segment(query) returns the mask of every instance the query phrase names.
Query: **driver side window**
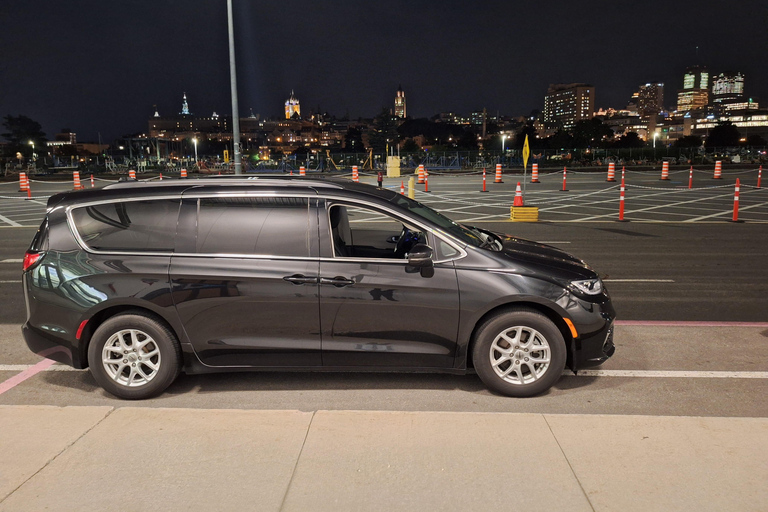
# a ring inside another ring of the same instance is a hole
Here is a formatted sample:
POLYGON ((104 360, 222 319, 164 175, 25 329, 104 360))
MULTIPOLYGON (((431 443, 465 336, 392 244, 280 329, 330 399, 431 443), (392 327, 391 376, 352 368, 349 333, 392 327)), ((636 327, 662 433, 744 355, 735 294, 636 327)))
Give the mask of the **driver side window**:
POLYGON ((426 235, 412 226, 404 225, 400 220, 379 211, 363 207, 339 204, 331 205, 329 215, 334 253, 336 257, 388 259, 404 259, 411 247, 417 243, 426 243, 426 235))

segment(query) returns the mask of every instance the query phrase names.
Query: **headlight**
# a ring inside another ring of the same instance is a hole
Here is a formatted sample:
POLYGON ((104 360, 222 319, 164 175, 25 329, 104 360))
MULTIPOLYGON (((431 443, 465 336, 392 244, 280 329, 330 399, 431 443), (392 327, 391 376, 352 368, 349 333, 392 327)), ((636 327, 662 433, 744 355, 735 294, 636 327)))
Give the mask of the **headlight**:
POLYGON ((573 291, 587 295, 593 296, 594 295, 598 295, 603 292, 603 288, 601 280, 599 278, 586 280, 571 281, 570 286, 573 291))

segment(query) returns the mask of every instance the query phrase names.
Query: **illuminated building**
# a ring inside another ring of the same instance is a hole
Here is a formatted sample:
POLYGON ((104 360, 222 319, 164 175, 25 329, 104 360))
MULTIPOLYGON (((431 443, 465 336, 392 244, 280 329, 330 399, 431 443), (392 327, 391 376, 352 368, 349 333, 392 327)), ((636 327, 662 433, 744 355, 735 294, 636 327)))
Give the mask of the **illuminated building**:
POLYGON ((726 72, 713 77, 712 84, 712 92, 713 104, 721 103, 725 101, 742 99, 744 94, 744 77, 742 73, 738 72, 726 72))
POLYGON ((595 90, 592 85, 579 83, 572 84, 550 84, 545 99, 543 116, 546 125, 553 125, 567 130, 573 128, 578 121, 591 119, 593 115, 595 102, 595 90))
POLYGON ((702 66, 694 66, 686 69, 684 77, 683 89, 678 91, 677 111, 682 113, 705 108, 709 102, 709 74, 707 68, 702 66))
POLYGON ((285 119, 291 119, 295 114, 298 118, 301 116, 300 111, 300 104, 298 99, 294 95, 293 89, 289 98, 285 103, 285 119))
POLYGON ((188 105, 187 100, 186 93, 183 94, 183 99, 182 110, 179 115, 191 115, 188 105))
POLYGON ((638 91, 633 98, 636 102, 638 114, 644 118, 658 114, 663 110, 664 92, 664 83, 656 82, 658 83, 648 83, 640 86, 638 91))
POLYGON ((394 116, 401 118, 406 118, 406 103, 405 94, 401 86, 399 86, 396 95, 394 103, 394 116))

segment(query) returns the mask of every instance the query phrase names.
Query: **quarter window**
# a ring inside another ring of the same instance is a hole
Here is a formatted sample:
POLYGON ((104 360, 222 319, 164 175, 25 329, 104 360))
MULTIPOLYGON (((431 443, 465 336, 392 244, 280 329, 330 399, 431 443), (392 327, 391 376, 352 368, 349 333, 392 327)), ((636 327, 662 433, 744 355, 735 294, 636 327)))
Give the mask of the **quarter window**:
POLYGON ((167 200, 126 201, 80 207, 72 210, 72 219, 81 238, 91 249, 105 251, 138 252, 173 252, 179 206, 179 200, 167 200))
POLYGON ((199 202, 196 253, 306 257, 310 255, 310 220, 308 199, 304 198, 258 197, 260 198, 201 198, 199 202))

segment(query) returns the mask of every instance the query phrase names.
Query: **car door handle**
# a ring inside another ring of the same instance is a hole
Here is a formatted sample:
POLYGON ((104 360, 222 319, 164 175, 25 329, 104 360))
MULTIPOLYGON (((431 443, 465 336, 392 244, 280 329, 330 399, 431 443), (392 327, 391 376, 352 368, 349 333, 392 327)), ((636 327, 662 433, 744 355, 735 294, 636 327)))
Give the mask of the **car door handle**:
POLYGON ((355 281, 351 279, 348 279, 342 276, 337 276, 333 278, 329 278, 321 277, 320 280, 320 284, 329 284, 338 287, 342 287, 351 285, 355 284, 355 281))
POLYGON ((318 277, 307 277, 300 274, 296 274, 291 276, 286 276, 282 279, 297 285, 308 284, 318 284, 318 277))

